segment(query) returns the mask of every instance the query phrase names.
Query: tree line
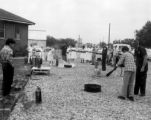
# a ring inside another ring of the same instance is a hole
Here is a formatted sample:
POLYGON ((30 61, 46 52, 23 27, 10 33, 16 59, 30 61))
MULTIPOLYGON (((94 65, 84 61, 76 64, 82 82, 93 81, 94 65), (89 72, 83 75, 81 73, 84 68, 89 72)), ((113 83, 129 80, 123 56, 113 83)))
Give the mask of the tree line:
POLYGON ((116 43, 118 43, 128 44, 131 45, 133 48, 136 41, 139 41, 139 44, 147 48, 151 48, 151 21, 147 21, 143 27, 139 30, 136 30, 135 33, 135 39, 129 38, 128 38, 121 40, 115 40, 113 41, 114 45, 116 43))
MULTIPOLYGON (((139 41, 140 45, 141 45, 147 48, 151 48, 151 21, 147 21, 143 27, 139 30, 136 30, 135 33, 135 39, 133 38, 126 38, 122 40, 115 40, 114 39, 113 44, 119 43, 117 44, 128 44, 132 46, 133 48, 134 46, 136 41, 139 41)), ((47 36, 46 45, 52 47, 56 46, 60 48, 60 47, 65 46, 70 46, 75 47, 75 46, 77 42, 77 41, 71 38, 67 38, 63 39, 65 38, 58 39, 51 36, 47 36)), ((99 43, 100 47, 102 47, 107 44, 105 42, 101 42, 99 43)))
POLYGON ((66 47, 70 46, 75 47, 75 46, 77 42, 77 41, 71 38, 67 38, 63 39, 65 38, 58 39, 51 36, 47 36, 46 41, 46 46, 55 47, 61 48, 63 46, 68 46, 66 47))

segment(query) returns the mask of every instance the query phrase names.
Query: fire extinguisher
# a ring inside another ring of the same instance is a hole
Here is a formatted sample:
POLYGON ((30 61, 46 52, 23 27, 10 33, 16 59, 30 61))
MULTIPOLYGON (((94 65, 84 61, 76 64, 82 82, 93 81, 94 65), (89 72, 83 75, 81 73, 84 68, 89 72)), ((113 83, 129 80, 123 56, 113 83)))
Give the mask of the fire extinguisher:
POLYGON ((58 57, 56 60, 56 66, 58 66, 59 62, 58 57))
POLYGON ((38 104, 42 103, 42 99, 41 88, 39 87, 37 87, 35 93, 35 100, 37 104, 38 104))

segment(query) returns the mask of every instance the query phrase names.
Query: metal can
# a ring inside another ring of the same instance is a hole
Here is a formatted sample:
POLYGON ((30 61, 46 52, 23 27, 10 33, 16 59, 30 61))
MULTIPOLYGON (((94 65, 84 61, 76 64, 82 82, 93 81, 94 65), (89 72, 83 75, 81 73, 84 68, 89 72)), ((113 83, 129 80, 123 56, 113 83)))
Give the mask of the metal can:
POLYGON ((42 99, 41 88, 39 87, 37 87, 35 93, 35 100, 37 104, 38 104, 42 103, 42 99))

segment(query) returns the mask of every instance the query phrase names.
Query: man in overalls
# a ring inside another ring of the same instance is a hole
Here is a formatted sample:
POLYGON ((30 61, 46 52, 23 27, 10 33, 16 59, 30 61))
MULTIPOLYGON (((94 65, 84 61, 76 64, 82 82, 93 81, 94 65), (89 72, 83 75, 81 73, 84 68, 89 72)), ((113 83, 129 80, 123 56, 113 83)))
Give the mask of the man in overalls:
POLYGON ((139 94, 140 91, 140 96, 145 96, 146 92, 146 85, 147 73, 148 69, 147 54, 146 49, 139 45, 139 43, 136 43, 136 47, 134 55, 136 60, 136 69, 137 67, 136 72, 136 77, 134 90, 134 94, 137 95, 139 94))
POLYGON ((104 46, 102 52, 102 70, 105 71, 106 71, 106 65, 107 53, 107 48, 108 47, 104 46))

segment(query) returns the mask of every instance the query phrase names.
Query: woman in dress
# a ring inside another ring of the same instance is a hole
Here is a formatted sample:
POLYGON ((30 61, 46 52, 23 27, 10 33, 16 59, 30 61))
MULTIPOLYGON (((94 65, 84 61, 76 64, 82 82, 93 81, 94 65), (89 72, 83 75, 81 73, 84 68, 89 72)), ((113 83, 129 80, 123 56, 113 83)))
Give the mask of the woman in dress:
POLYGON ((54 50, 52 49, 48 52, 48 56, 47 59, 51 66, 52 64, 53 66, 54 61, 53 57, 54 53, 53 54, 54 50))

